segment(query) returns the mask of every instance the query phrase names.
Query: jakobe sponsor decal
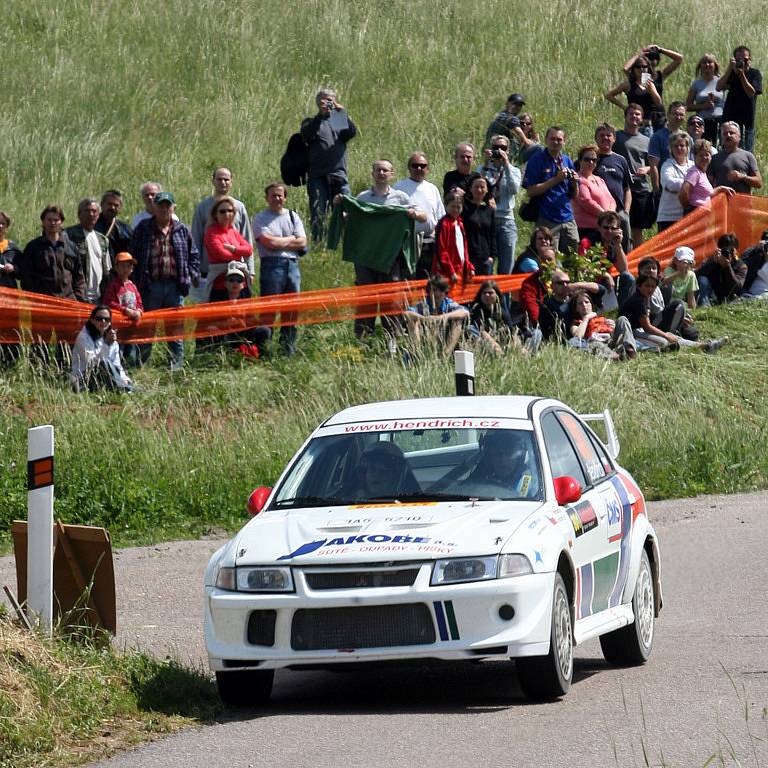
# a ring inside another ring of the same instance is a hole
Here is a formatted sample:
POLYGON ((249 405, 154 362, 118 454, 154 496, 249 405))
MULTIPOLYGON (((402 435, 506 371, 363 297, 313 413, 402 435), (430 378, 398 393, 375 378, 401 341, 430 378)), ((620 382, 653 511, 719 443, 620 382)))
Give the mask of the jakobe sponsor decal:
POLYGON ((434 539, 430 537, 416 536, 401 534, 391 536, 386 534, 366 534, 328 539, 322 539, 304 543, 292 552, 277 558, 279 560, 285 560, 309 554, 324 549, 361 545, 361 551, 368 549, 368 544, 380 545, 375 551, 395 551, 414 548, 418 551, 434 551, 438 553, 442 550, 449 550, 455 547, 454 543, 434 539))

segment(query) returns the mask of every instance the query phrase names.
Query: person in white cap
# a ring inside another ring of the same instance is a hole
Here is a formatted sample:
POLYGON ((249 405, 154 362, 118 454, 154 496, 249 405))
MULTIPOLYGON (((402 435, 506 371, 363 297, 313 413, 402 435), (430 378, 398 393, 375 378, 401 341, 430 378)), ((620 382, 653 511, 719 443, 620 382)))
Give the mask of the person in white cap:
POLYGON ((689 246, 679 246, 675 251, 672 262, 664 271, 663 284, 670 287, 672 299, 678 299, 685 303, 689 309, 694 309, 696 305, 696 294, 699 289, 698 281, 694 270, 695 260, 695 253, 689 246))

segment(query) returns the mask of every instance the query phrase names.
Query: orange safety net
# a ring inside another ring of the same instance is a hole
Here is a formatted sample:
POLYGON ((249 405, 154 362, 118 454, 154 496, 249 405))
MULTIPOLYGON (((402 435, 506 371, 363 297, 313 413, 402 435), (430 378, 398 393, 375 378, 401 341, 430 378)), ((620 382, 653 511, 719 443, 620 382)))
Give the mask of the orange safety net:
MULTIPOLYGON (((387 314, 397 314, 422 299, 425 280, 319 290, 241 300, 209 303, 146 312, 138 323, 133 323, 118 312, 113 312, 113 324, 119 331, 120 341, 137 343, 216 336, 261 326, 300 325, 341 321, 387 314)), ((669 262, 677 245, 687 245, 695 251, 698 264, 715 251, 717 238, 725 232, 735 232, 743 249, 759 240, 762 232, 768 228, 768 198, 737 195, 730 197, 720 194, 713 198, 711 208, 695 211, 635 249, 628 256, 629 267, 634 272, 640 259, 653 254, 664 265, 669 262)), ((94 307, 88 304, 0 287, 0 343, 12 343, 55 339, 73 342, 94 307)), ((461 303, 472 301, 484 277, 476 277, 470 282, 456 285, 451 292, 452 298, 461 303)), ((494 275, 502 292, 517 293, 526 275, 494 275)))

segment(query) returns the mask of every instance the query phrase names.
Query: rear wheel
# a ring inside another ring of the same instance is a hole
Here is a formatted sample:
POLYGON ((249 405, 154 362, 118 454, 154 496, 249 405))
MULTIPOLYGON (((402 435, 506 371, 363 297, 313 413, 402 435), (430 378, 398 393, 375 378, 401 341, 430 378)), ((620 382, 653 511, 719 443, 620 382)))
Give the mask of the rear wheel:
POLYGON ((632 624, 601 636, 600 643, 605 658, 609 663, 622 666, 632 666, 644 664, 651 655, 654 632, 655 604, 652 572, 647 552, 643 549, 632 601, 634 620, 632 624))
POLYGON ((256 706, 267 703, 271 694, 274 676, 274 670, 236 670, 234 671, 216 671, 216 681, 220 697, 225 704, 238 707, 256 706))
POLYGON ((556 698, 565 694, 569 689, 572 680, 573 666, 572 624, 569 598, 561 574, 555 573, 555 580, 551 623, 550 650, 546 656, 522 658, 516 660, 520 684, 523 691, 529 698, 539 700, 556 698))

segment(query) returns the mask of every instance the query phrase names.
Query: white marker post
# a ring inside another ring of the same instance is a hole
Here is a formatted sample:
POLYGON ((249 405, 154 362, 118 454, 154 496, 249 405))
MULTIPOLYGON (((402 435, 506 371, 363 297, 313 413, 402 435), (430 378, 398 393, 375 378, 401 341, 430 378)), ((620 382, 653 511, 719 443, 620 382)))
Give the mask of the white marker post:
POLYGON ((475 394, 475 388, 474 353, 466 351, 454 351, 456 395, 461 396, 471 396, 475 394))
POLYGON ((53 622, 53 518, 54 488, 53 483, 54 427, 49 425, 28 429, 28 472, 27 587, 27 607, 35 615, 41 627, 47 632, 51 633, 53 622))

